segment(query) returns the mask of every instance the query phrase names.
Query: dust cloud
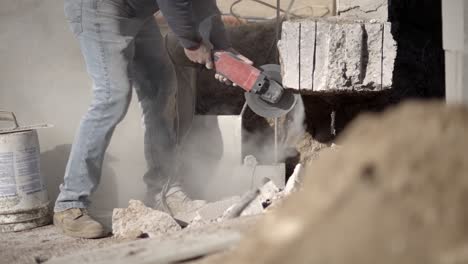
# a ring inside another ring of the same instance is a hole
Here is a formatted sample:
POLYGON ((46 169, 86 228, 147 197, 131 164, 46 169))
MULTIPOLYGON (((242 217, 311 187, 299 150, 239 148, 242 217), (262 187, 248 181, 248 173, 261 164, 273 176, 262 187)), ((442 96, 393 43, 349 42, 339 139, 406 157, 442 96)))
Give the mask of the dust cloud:
MULTIPOLYGON (((278 137, 277 147, 275 153, 274 126, 274 120, 267 120, 270 125, 265 128, 251 132, 245 130, 242 124, 242 116, 196 116, 191 131, 181 148, 180 159, 180 173, 184 187, 192 198, 211 201, 242 194, 253 187, 253 174, 260 171, 255 171, 255 167, 243 166, 244 158, 248 156, 254 156, 259 165, 272 165, 283 162, 289 157, 295 155, 295 146, 305 132, 304 120, 305 116, 302 100, 298 100, 297 106, 286 116, 278 119, 278 137)), ((256 175, 262 177, 268 175, 256 175)))

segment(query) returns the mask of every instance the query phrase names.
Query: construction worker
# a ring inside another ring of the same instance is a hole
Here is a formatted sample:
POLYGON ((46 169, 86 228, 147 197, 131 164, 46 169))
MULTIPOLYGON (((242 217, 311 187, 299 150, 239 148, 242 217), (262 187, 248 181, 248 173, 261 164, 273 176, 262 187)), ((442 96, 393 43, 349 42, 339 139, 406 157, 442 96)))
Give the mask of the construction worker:
MULTIPOLYGON (((90 205, 89 197, 97 187, 100 180, 104 155, 116 126, 126 115, 134 86, 142 109, 145 131, 144 142, 145 156, 148 166, 148 171, 144 176, 144 180, 147 185, 146 203, 161 210, 161 204, 167 205, 173 214, 189 208, 199 208, 203 201, 191 201, 182 191, 176 182, 171 183, 167 192, 162 193, 162 189, 174 173, 176 150, 175 112, 176 108, 176 82, 173 68, 163 46, 162 36, 153 16, 158 10, 162 11, 170 28, 175 34, 184 48, 188 58, 194 62, 206 65, 209 69, 213 68, 211 50, 202 43, 198 30, 198 25, 203 19, 219 12, 214 0, 65 0, 65 13, 71 29, 79 42, 86 66, 93 83, 93 100, 87 112, 81 121, 70 155, 60 193, 55 204, 54 224, 67 235, 86 238, 98 238, 106 235, 102 225, 90 217, 86 209, 90 205)), ((220 18, 213 28, 216 37, 211 39, 216 49, 230 49, 230 44, 226 38, 223 26, 220 18)), ((216 77, 221 81, 227 81, 220 76, 216 77)))

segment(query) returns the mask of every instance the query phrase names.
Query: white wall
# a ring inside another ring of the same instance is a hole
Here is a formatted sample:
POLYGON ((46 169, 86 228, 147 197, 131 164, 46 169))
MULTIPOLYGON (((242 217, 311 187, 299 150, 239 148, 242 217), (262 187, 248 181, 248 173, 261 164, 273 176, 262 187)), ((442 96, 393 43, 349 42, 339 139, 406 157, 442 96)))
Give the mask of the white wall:
MULTIPOLYGON (((58 192, 58 185, 61 181, 72 141, 81 117, 85 112, 91 99, 91 83, 87 76, 81 55, 77 43, 69 30, 63 14, 63 0, 5 0, 0 2, 0 109, 10 110, 16 113, 21 123, 25 125, 45 122, 54 124, 55 128, 39 131, 42 154, 42 170, 48 186, 49 194, 53 202, 58 192)), ((126 118, 117 129, 112 141, 105 161, 102 182, 93 200, 96 207, 107 208, 126 205, 129 198, 142 198, 144 190, 142 178, 146 165, 144 161, 142 129, 138 104, 134 100, 126 118)))

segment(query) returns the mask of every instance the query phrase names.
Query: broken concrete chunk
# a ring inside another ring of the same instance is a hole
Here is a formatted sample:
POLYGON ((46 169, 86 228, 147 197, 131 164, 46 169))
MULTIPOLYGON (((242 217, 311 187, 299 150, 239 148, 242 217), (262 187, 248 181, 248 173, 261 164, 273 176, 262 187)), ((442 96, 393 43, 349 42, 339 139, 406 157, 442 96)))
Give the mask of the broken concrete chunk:
POLYGON ((283 84, 285 88, 300 89, 299 71, 300 73, 299 62, 299 56, 300 52, 299 48, 300 34, 300 23, 292 22, 284 22, 282 32, 281 39, 278 43, 278 48, 280 51, 280 59, 282 67, 283 77, 283 84))
POLYGON ((260 188, 259 187, 260 192, 259 196, 256 198, 264 201, 265 201, 273 198, 280 190, 277 186, 273 181, 269 181, 265 184, 260 188))
POLYGON ((259 190, 260 190, 260 194, 249 204, 241 214, 241 216, 248 216, 262 214, 264 211, 264 204, 266 205, 270 205, 277 196, 280 191, 280 189, 276 186, 274 182, 270 181, 269 181, 261 187, 259 190))
POLYGON ((141 201, 135 200, 129 200, 129 208, 118 208, 114 209, 112 219, 112 227, 114 236, 124 238, 135 238, 143 234, 148 234, 150 238, 158 235, 172 231, 179 231, 181 228, 173 218, 169 214, 146 207, 141 201))
POLYGON ((315 45, 316 25, 316 21, 305 21, 301 23, 300 32, 300 85, 299 89, 309 90, 313 90, 313 75, 315 60, 315 45))
POLYGON ((339 16, 344 17, 350 17, 364 19, 376 19, 382 22, 388 21, 388 0, 337 0, 337 12, 339 16))
POLYGON ((392 23, 385 23, 383 27, 383 62, 382 69, 383 67, 382 78, 382 88, 385 89, 391 88, 393 83, 393 74, 395 62, 397 54, 397 44, 391 32, 392 23))

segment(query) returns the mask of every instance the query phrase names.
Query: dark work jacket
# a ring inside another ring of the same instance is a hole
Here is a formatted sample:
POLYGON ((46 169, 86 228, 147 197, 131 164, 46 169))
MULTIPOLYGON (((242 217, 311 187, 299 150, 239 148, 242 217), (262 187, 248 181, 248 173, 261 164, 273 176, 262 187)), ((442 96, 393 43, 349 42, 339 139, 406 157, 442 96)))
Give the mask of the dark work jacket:
MULTIPOLYGON (((208 17, 217 14, 221 14, 216 4, 216 0, 126 0, 128 5, 133 8, 137 15, 144 15, 153 14, 160 10, 166 19, 170 28, 178 38, 184 48, 195 48, 200 44, 201 39, 198 27, 200 22, 208 17)), ((226 49, 231 46, 225 34, 224 26, 220 18, 216 17, 211 33, 211 41, 216 49, 226 49)))

